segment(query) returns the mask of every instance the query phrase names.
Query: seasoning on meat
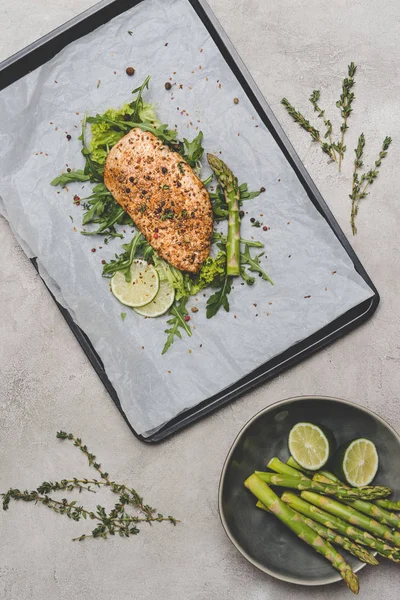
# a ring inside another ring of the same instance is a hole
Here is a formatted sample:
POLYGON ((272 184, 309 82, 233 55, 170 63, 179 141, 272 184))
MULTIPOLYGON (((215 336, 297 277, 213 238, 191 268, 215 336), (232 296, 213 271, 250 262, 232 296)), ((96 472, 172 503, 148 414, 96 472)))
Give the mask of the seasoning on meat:
POLYGON ((134 128, 115 145, 108 154, 105 166, 104 179, 105 184, 116 200, 131 217, 138 228, 161 257, 180 270, 196 273, 209 254, 213 224, 213 212, 208 192, 191 168, 180 155, 170 149, 151 133, 134 128))

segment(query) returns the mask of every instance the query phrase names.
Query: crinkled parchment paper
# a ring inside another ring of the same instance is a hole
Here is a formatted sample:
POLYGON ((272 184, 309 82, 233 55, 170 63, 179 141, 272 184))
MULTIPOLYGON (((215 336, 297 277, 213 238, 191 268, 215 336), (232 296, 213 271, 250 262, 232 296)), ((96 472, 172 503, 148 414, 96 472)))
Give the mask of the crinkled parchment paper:
POLYGON ((37 256, 42 276, 82 329, 86 332, 101 358, 129 421, 138 433, 147 436, 177 414, 219 392, 290 346, 305 338, 372 295, 323 217, 317 212, 268 130, 262 125, 242 89, 187 0, 147 0, 62 50, 54 59, 0 92, 0 208, 29 257, 37 256), (160 356, 165 340, 166 317, 145 320, 117 302, 109 291, 108 281, 102 277, 102 261, 121 251, 121 240, 115 239, 105 246, 101 237, 85 237, 80 234, 82 209, 73 205, 74 193, 82 197, 90 194, 90 185, 70 184, 68 191, 50 186, 49 182, 68 166, 75 169, 83 167, 79 138, 82 113, 95 114, 130 100, 132 91, 149 73, 152 77, 146 99, 156 104, 161 122, 178 126, 180 137, 194 138, 199 127, 203 132, 206 151, 219 152, 242 182, 247 182, 252 190, 265 186, 266 192, 244 206, 250 213, 242 222, 242 235, 265 241, 267 257, 261 263, 275 282, 275 287, 258 278, 253 288, 236 281, 230 297, 231 312, 220 311, 214 319, 206 321, 203 295, 189 301, 200 310, 192 316, 193 336, 176 341, 166 355, 160 356), (266 232, 250 226, 249 216, 255 216, 271 229, 266 232), (125 74, 127 65, 137 69, 133 78, 125 74), (171 78, 175 84, 169 93, 163 84, 171 78), (121 312, 129 313, 123 322, 121 312))

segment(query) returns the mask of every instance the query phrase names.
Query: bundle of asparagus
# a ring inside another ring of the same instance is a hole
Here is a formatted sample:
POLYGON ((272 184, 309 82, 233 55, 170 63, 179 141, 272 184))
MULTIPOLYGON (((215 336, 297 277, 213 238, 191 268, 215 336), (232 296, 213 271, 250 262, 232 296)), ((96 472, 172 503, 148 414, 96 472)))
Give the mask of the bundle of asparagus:
POLYGON ((395 562, 400 562, 400 516, 391 511, 400 509, 400 502, 386 499, 391 493, 390 488, 375 485, 353 488, 340 480, 331 472, 324 470, 313 472, 304 470, 291 456, 285 464, 274 456, 267 464, 270 471, 255 471, 245 482, 245 487, 249 489, 258 500, 256 506, 274 515, 279 519, 300 538, 325 557, 340 574, 350 589, 357 594, 359 590, 359 581, 349 565, 334 546, 341 547, 363 562, 373 565, 379 564, 372 552, 395 562), (300 491, 300 495, 285 490, 281 497, 277 496, 269 485, 300 491))

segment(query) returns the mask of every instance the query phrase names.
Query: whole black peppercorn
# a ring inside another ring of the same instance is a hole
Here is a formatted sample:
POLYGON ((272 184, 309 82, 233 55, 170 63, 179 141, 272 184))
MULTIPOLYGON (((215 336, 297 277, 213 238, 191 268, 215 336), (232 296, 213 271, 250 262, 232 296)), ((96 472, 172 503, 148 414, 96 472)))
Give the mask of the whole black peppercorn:
POLYGON ((166 82, 164 87, 165 87, 166 90, 170 90, 172 87, 171 83, 170 82, 166 82))
POLYGON ((127 67, 126 70, 126 74, 129 76, 133 76, 135 72, 135 69, 132 67, 127 67))
POLYGON ((250 218, 250 222, 253 223, 255 222, 255 218, 251 217, 253 218, 250 218))
POLYGON ((261 187, 260 190, 261 194, 262 193, 266 191, 265 187, 261 187))
POLYGON ((239 213, 240 218, 243 218, 245 213, 244 212, 243 210, 240 210, 239 213))
POLYGON ((69 134, 67 134, 66 137, 69 142, 71 139, 71 135, 69 134))

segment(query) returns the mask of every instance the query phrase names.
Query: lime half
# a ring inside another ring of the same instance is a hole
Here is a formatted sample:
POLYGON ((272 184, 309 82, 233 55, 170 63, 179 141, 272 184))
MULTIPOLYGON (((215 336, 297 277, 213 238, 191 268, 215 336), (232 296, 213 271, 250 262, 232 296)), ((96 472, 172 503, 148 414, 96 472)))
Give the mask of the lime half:
POLYGON ((175 295, 175 290, 168 281, 161 281, 158 292, 154 299, 149 303, 139 308, 134 308, 135 312, 142 316, 149 317, 157 317, 163 315, 171 306, 174 301, 175 295))
POLYGON ((123 272, 117 271, 111 280, 111 290, 115 297, 123 304, 132 307, 140 307, 149 303, 154 299, 158 292, 160 283, 158 274, 155 268, 142 259, 135 259, 132 263, 130 270, 131 276, 131 281, 127 282, 123 272))
POLYGON ((333 436, 325 430, 318 426, 308 422, 299 422, 290 430, 288 442, 290 454, 299 465, 305 469, 314 471, 322 468, 328 461, 332 452, 333 436))
POLYGON ((364 438, 358 438, 349 443, 345 449, 341 452, 341 469, 346 480, 352 487, 360 487, 369 485, 373 480, 377 472, 379 464, 378 454, 374 443, 368 439, 364 438))

